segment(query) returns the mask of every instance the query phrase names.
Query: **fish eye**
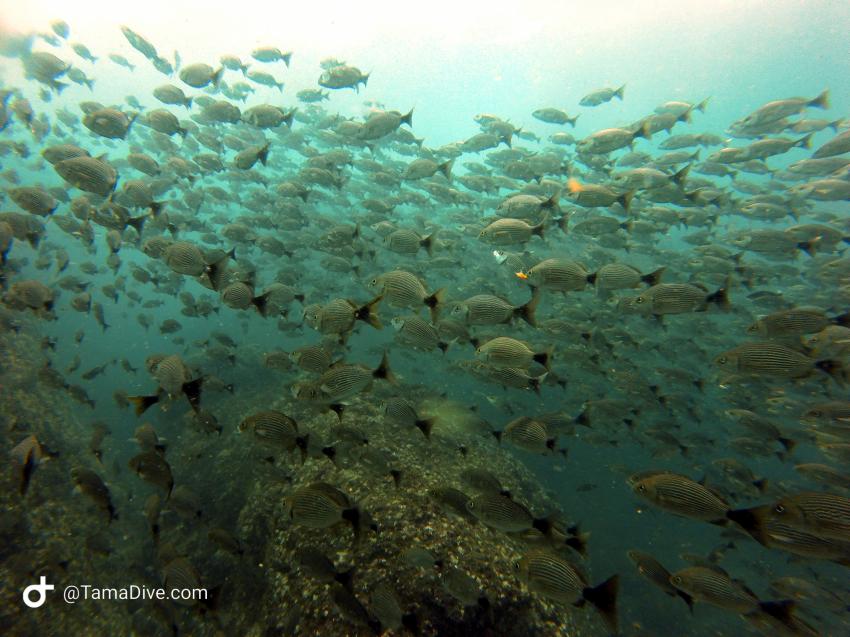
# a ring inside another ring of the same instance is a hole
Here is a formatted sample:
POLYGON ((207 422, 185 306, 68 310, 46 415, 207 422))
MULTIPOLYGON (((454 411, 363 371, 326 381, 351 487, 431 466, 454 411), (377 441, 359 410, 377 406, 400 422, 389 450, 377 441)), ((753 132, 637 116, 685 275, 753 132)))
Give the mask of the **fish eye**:
POLYGON ((726 356, 722 356, 718 358, 718 363, 722 365, 727 363, 727 358, 726 356))
POLYGON ((774 508, 774 511, 779 514, 783 514, 785 511, 785 507, 780 503, 781 504, 777 504, 774 508))
POLYGON ((642 304, 644 300, 643 297, 639 296, 635 298, 635 303, 640 304, 642 304))
POLYGON ((646 490, 646 486, 642 484, 638 484, 640 485, 637 485, 637 491, 641 492, 645 492, 646 490))
POLYGON ((679 585, 683 582, 680 576, 677 576, 673 575, 675 576, 671 576, 670 581, 670 582, 675 585, 679 585))

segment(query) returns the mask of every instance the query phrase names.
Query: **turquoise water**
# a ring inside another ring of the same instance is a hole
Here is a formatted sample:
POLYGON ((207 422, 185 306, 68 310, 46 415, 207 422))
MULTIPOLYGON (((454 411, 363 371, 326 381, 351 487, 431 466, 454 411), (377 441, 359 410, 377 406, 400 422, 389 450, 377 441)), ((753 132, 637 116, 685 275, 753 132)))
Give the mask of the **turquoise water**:
POLYGON ((2 415, 10 475, 4 491, 3 628, 7 634, 34 634, 42 621, 51 634, 372 634, 607 634, 587 590, 550 595, 518 565, 533 550, 568 559, 591 587, 618 573, 619 635, 845 634, 848 620, 847 390, 845 333, 829 346, 815 346, 847 313, 848 168, 846 142, 832 171, 806 175, 789 169, 847 130, 849 7, 843 3, 697 4, 613 2, 563 9, 543 1, 523 8, 436 7, 400 17, 384 8, 307 7, 284 18, 247 5, 237 22, 218 9, 124 8, 108 19, 88 6, 62 16, 71 27, 67 41, 51 29, 53 7, 8 8, 0 70, 7 122, 1 133, 4 237, 2 415), (483 496, 461 473, 488 468, 535 519, 552 513, 590 534, 584 558, 554 538, 510 532, 479 516, 451 514, 433 490, 450 486, 471 497, 483 496), (20 593, 42 574, 58 586, 171 586, 174 580, 214 591, 214 598, 191 606, 87 600, 71 607, 52 596, 41 609, 25 609, 20 593), (782 502, 812 491, 828 493, 842 509, 837 527, 823 528, 801 513, 791 524, 810 543, 791 551, 778 532, 760 543, 725 512, 782 502), (745 601, 734 608, 696 594, 694 611, 641 576, 625 552, 633 548, 651 554, 673 573, 692 566, 714 569, 745 601), (347 518, 313 529, 289 509, 298 488, 320 481, 331 484, 374 519, 377 528, 352 545, 347 518), (599 269, 615 262, 648 273, 666 266, 661 285, 684 283, 697 298, 681 313, 639 310, 632 299, 648 294, 645 282, 604 293, 599 269), (685 102, 689 120, 608 152, 589 154, 548 140, 559 131, 584 141, 607 127, 640 133, 640 122, 669 101, 685 102), (107 198, 67 183, 41 152, 72 143, 116 170, 117 182, 107 198), (722 523, 634 493, 628 478, 649 470, 687 476, 687 498, 720 498, 722 523), (456 304, 479 294, 495 295, 518 307, 530 298, 540 286, 535 327, 517 319, 459 328, 456 304), (724 147, 744 148, 761 139, 802 139, 792 124, 814 118, 812 139, 749 165, 727 164, 736 178, 707 175, 709 157, 724 147), (478 234, 503 216, 499 205, 519 192, 539 199, 518 223, 541 224, 545 234, 492 245, 478 234), (242 110, 269 103, 295 121, 270 128, 204 120, 205 99, 227 100, 242 110), (226 53, 285 83, 282 92, 225 69, 221 83, 193 89, 179 71, 201 61, 216 69, 226 53), (312 306, 348 299, 358 309, 381 293, 379 331, 357 319, 354 329, 330 329, 312 306), (268 409, 288 414, 311 442, 267 444, 239 423, 268 409), (167 450, 148 452, 168 463, 179 497, 138 470, 140 424, 151 423, 167 450), (331 56, 370 76, 359 88, 324 89, 328 99, 309 105, 295 95, 316 88, 331 56), (806 97, 781 127, 737 136, 731 126, 771 101, 806 97), (551 257, 579 263, 588 280, 575 286, 539 285, 535 267, 551 257), (748 359, 731 371, 715 358, 749 342, 781 348, 779 371, 748 359), (486 342, 495 337, 518 339, 536 353, 552 351, 550 370, 531 360, 487 358, 486 342), (666 138, 687 133, 716 135, 695 157, 657 166, 666 138), (204 252, 193 275, 148 248, 158 239, 195 245, 204 252), (351 591, 298 562, 308 547, 355 572, 351 591), (82 122, 86 108, 137 117, 124 135, 111 140, 82 122), (765 314, 814 306, 807 323, 760 335, 747 328, 765 314), (92 88, 76 84, 65 66, 52 71, 63 90, 25 70, 45 51, 94 80, 92 88), (388 400, 401 397, 434 423, 431 438, 385 413, 388 400), (420 278, 425 292, 405 305, 379 279, 397 269, 420 278), (322 343, 337 366, 320 374, 302 369, 288 353, 322 343), (162 74, 121 34, 122 23, 146 37, 176 71, 162 74), (358 127, 370 117, 412 111, 412 121, 370 138, 358 127), (358 363, 363 386, 342 396, 330 388, 334 368, 358 363), (451 163, 452 182, 438 172, 419 181, 402 177, 415 158, 451 163), (616 175, 637 167, 659 170, 662 187, 622 186, 616 175), (90 312, 74 310, 71 276, 103 307, 105 329, 90 312), (439 336, 412 343, 390 321, 415 316, 439 336), (106 501, 73 478, 80 466, 102 478, 117 519, 105 514, 106 501), (269 142, 268 161, 243 171, 232 163, 238 150, 269 142), (28 210, 15 187, 49 189, 55 210, 28 210), (496 147, 475 152, 458 147, 497 118, 496 147), (162 107, 177 117, 186 135, 154 132, 149 115, 162 107), (152 91, 167 82, 195 99, 191 108, 160 103, 152 91), (406 618, 403 623, 374 599, 380 582, 390 585, 406 618), (544 123, 531 114, 549 106, 579 117, 575 126, 544 123), (539 425, 533 451, 510 433, 524 415, 539 425), (624 86, 623 96, 589 108, 578 103, 590 91, 624 86), (430 551, 439 564, 415 571, 403 558, 410 546, 430 551), (259 45, 293 50, 290 64, 252 59, 259 45), (794 617, 781 624, 759 602, 795 600, 794 617), (159 175, 146 175, 127 162, 128 153, 145 153, 161 166, 159 175), (494 381, 505 366, 532 376, 525 389, 494 381), (464 604, 450 567, 456 567, 481 589, 464 604), (33 281, 49 287, 52 303, 19 301, 33 281), (181 378, 167 387, 159 358, 177 354, 181 378), (146 220, 142 232, 103 221, 107 212, 146 220), (235 309, 226 292, 236 282, 248 283, 251 300, 235 309), (386 238, 386 228, 417 232, 411 251, 386 238), (580 197, 594 187, 607 188, 612 200, 590 207, 580 197), (836 475, 818 481, 795 466, 828 464, 836 475), (241 552, 229 552, 208 535, 220 529, 237 539, 241 552), (373 373, 384 352, 398 381, 392 385, 373 373), (137 415, 126 397, 157 396, 149 410, 137 415), (219 156, 220 172, 190 162, 202 152, 219 156), (131 187, 148 186, 158 207, 129 197, 131 187), (827 401, 841 403, 835 415, 815 418, 808 412, 827 401), (472 190, 465 178, 485 171, 491 191, 472 190), (118 227, 123 241, 111 262, 106 233, 118 227), (190 403, 184 381, 203 378, 199 402, 190 403), (441 290, 438 321, 420 298, 441 290), (83 61, 69 45, 84 41, 99 61, 83 61), (798 191, 816 179, 831 179, 828 193, 798 191), (765 249, 755 243, 765 230, 784 232, 765 249), (275 281, 289 286, 282 301, 265 294, 275 281), (581 223, 601 217, 614 227, 583 231, 581 223), (144 508, 158 495, 157 534, 144 508), (745 427, 733 410, 747 410, 762 426, 745 427), (729 309, 707 297, 722 287, 729 295, 729 309), (128 58, 132 71, 107 59, 111 52, 128 58), (250 90, 243 101, 230 92, 239 81, 250 90), (690 164, 685 181, 662 183, 690 164), (159 328, 169 318, 181 323, 174 333, 159 328), (318 178, 305 168, 330 164, 318 178), (432 254, 416 244, 430 234, 432 254), (629 148, 644 155, 626 166, 629 148), (304 200, 281 187, 305 189, 304 200))

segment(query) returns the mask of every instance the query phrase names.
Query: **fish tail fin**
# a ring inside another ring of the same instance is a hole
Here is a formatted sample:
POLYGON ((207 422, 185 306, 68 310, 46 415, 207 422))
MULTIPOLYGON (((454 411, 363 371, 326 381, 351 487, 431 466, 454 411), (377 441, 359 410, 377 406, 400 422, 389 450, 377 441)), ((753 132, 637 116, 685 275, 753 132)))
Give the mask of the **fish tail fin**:
POLYGON ((342 417, 345 410, 346 405, 339 403, 335 403, 328 405, 328 408, 336 414, 340 422, 342 421, 342 417))
POLYGON ((809 241, 798 242, 797 247, 807 253, 810 257, 814 257, 817 254, 821 240, 820 235, 809 241))
MULTIPOLYGON (((145 214, 137 217, 132 217, 127 220, 127 224, 133 227, 140 236, 143 230, 144 225, 149 215, 145 214)), ((154 204, 161 206, 156 202, 152 202, 151 207, 152 212, 155 217, 158 212, 158 207, 155 213, 153 209, 154 204)))
POLYGON ((261 316, 265 318, 267 316, 268 308, 268 300, 270 296, 270 293, 265 293, 251 299, 251 303, 256 307, 261 316))
POLYGON ((452 181, 452 177, 451 172, 453 166, 454 160, 452 159, 443 163, 438 166, 438 170, 444 175, 446 179, 450 182, 452 181))
POLYGON ((549 346, 545 351, 536 353, 534 355, 532 359, 542 365, 547 371, 550 370, 550 365, 554 350, 554 346, 549 346))
POLYGON ((783 447, 786 451, 789 455, 797 445, 797 441, 783 436, 778 436, 777 440, 783 447))
POLYGON ((181 388, 182 391, 187 398, 193 410, 197 413, 200 407, 201 391, 204 378, 202 375, 197 378, 189 381, 183 384, 181 388))
POLYGON ((543 382, 548 374, 547 372, 537 377, 531 377, 528 382, 529 386, 535 393, 539 395, 541 386, 543 382))
POLYGON ((619 583, 619 575, 614 575, 602 583, 595 587, 586 587, 582 592, 582 598, 592 604, 600 613, 608 626, 614 633, 618 633, 617 602, 617 598, 619 583))
POLYGON ((555 220, 558 227, 564 234, 568 234, 568 224, 571 216, 567 214, 563 214, 555 220))
POLYGON ((541 239, 545 239, 545 225, 548 220, 548 213, 544 215, 544 216, 540 223, 536 225, 531 227, 531 234, 539 236, 541 239))
POLYGON ((576 115, 575 117, 571 118, 567 117, 566 119, 566 123, 571 125, 570 126, 574 128, 578 119, 580 115, 576 115))
POLYGON ((694 106, 694 109, 699 111, 701 112, 705 112, 705 109, 712 98, 709 96, 694 106))
POLYGON ((559 188, 553 195, 549 197, 546 201, 541 204, 541 208, 551 210, 557 210, 559 207, 559 202, 561 194, 561 190, 559 188))
POLYGON ((267 142, 259 152, 258 154, 258 158, 263 166, 266 166, 268 155, 269 150, 271 142, 267 142))
POLYGON ((379 295, 355 311, 355 319, 366 322, 376 329, 380 330, 383 329, 383 325, 377 313, 377 307, 383 299, 383 295, 379 295))
POLYGON ((624 96, 624 90, 627 84, 623 84, 618 88, 614 91, 613 96, 618 98, 618 99, 622 101, 624 96))
POLYGON ((428 255, 431 256, 433 251, 434 239, 435 232, 425 237, 420 240, 420 246, 425 248, 428 255))
POLYGON ((810 133, 796 141, 795 145, 803 148, 810 149, 811 147, 811 140, 814 134, 815 133, 810 133))
POLYGON ((391 371, 387 352, 384 352, 382 359, 378 367, 372 373, 373 377, 383 379, 392 384, 397 384, 397 379, 391 371))
POLYGON ((541 296, 542 296, 538 288, 534 288, 532 292, 532 298, 525 304, 515 308, 513 314, 522 319, 532 327, 536 327, 536 310, 539 304, 541 296))
POLYGON ((424 299, 424 304, 431 309, 430 311, 432 323, 436 323, 439 317, 439 311, 441 306, 444 302, 446 293, 444 288, 441 288, 429 296, 424 299))
POLYGON ((769 485, 769 480, 766 478, 762 478, 751 482, 758 491, 761 494, 765 493, 769 485))
POLYGON ((796 603, 792 600, 782 600, 778 601, 769 601, 759 602, 758 606, 761 611, 776 619, 785 626, 790 629, 794 629, 796 622, 794 614, 796 607, 796 603))
POLYGON ((692 597, 688 594, 683 591, 677 589, 676 593, 678 597, 680 597, 687 605, 692 615, 693 613, 693 609, 694 601, 692 597))
POLYGON ((845 370, 842 362, 837 360, 828 359, 815 362, 817 368, 831 376, 839 385, 843 387, 845 383, 845 370))
POLYGON ((348 521, 352 526, 355 539, 359 539, 361 531, 362 514, 359 508, 355 506, 344 510, 342 513, 342 519, 348 521))
POLYGON ((828 109, 830 106, 829 93, 829 89, 826 89, 819 94, 819 95, 808 102, 807 105, 813 107, 817 107, 823 109, 828 109))
POLYGON ((436 419, 417 419, 414 424, 423 434, 426 438, 430 440, 431 432, 436 419))
POLYGON ((850 312, 848 312, 843 314, 830 318, 830 320, 833 324, 845 327, 850 327, 850 312))
POLYGON ((135 415, 140 416, 151 406, 159 402, 160 398, 159 394, 154 395, 144 396, 129 396, 128 401, 134 405, 135 415))
POLYGON ((727 279, 723 286, 716 291, 708 295, 705 300, 706 305, 713 303, 725 311, 729 310, 731 306, 728 294, 728 290, 730 281, 727 279))
POLYGON ((829 123, 828 126, 830 128, 834 131, 832 132, 837 132, 839 127, 843 122, 843 120, 842 119, 838 119, 829 123))
POLYGON ((184 101, 184 106, 188 109, 192 109, 193 99, 195 98, 189 97, 184 101))
POLYGON ((213 85, 217 88, 222 78, 225 69, 222 65, 218 70, 214 72, 211 78, 213 85))
POLYGON ((641 281, 645 283, 649 286, 657 285, 660 281, 663 275, 666 270, 666 266, 663 266, 655 271, 645 275, 641 275, 641 281))
POLYGON ((625 211, 628 212, 633 198, 635 194, 635 190, 632 190, 619 196, 617 200, 622 206, 625 211))
POLYGON ((590 537, 590 533, 581 533, 577 524, 567 530, 571 535, 565 540, 564 544, 568 546, 584 557, 587 553, 587 543, 590 537))
POLYGON ((641 137, 645 139, 650 140, 652 136, 652 133, 649 122, 645 122, 636 130, 635 130, 632 136, 632 142, 636 137, 641 137))
POLYGON ((683 187, 684 182, 691 168, 691 164, 688 164, 683 168, 675 173, 671 177, 671 181, 678 185, 678 186, 683 187))
POLYGON ((400 124, 407 124, 407 125, 412 127, 412 123, 413 109, 412 107, 411 110, 406 114, 400 118, 400 124))
POLYGON ((768 538, 764 526, 760 517, 754 513, 752 509, 735 509, 726 512, 726 518, 736 523, 748 533, 754 539, 764 546, 768 546, 768 538))

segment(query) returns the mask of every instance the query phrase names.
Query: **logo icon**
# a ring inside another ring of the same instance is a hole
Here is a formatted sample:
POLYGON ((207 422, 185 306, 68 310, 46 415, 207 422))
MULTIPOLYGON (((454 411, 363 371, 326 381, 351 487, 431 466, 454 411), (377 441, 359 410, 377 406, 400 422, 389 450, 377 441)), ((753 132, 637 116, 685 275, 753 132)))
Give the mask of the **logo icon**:
POLYGON ((25 588, 23 592, 23 600, 26 605, 31 608, 37 608, 44 604, 46 600, 46 592, 55 588, 55 586, 46 584, 46 576, 41 576, 39 584, 34 584, 25 588), (31 597, 36 592, 38 596, 34 602, 31 597))

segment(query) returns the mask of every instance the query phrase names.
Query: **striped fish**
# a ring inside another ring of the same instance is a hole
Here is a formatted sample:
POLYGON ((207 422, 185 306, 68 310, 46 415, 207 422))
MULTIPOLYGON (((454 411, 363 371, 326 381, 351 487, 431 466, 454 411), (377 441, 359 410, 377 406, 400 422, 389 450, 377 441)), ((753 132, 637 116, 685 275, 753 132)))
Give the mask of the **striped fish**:
POLYGON ((512 367, 496 367, 479 360, 463 361, 459 365, 472 373, 476 377, 508 387, 520 389, 530 389, 539 394, 541 385, 546 379, 548 372, 538 376, 531 376, 527 369, 512 367))
POLYGON ((773 510, 777 517, 787 524, 810 531, 823 537, 844 541, 850 548, 850 498, 835 494, 815 492, 805 492, 784 497, 773 505, 773 510))
POLYGON ((770 342, 755 342, 744 344, 718 355, 714 360, 715 364, 734 373, 766 377, 791 378, 801 378, 809 376, 819 369, 827 373, 840 382, 843 369, 840 362, 829 360, 817 361, 796 350, 781 344, 770 342))
POLYGON ((449 346, 449 343, 442 341, 439 334, 438 330, 426 321, 417 316, 413 315, 412 316, 394 317, 391 322, 393 326, 397 331, 396 339, 400 342, 408 345, 414 348, 429 351, 438 348, 445 353, 449 346))
POLYGON ((733 581, 724 572, 706 567, 694 566, 677 571, 670 576, 670 583, 678 590, 684 591, 694 599, 706 603, 741 614, 745 614, 757 610, 760 603, 757 597, 745 587, 733 581))
POLYGON ((521 276, 531 286, 548 290, 565 292, 584 290, 588 284, 594 284, 596 277, 596 273, 589 273, 581 264, 567 259, 557 258, 551 258, 538 263, 521 276))
POLYGON ((254 299, 253 289, 245 283, 241 282, 235 282, 228 285, 221 290, 220 295, 222 302, 229 307, 236 309, 246 309, 251 306, 254 299))
POLYGON ((689 284, 667 283, 660 283, 649 288, 636 297, 622 300, 619 308, 627 311, 659 316, 664 315, 706 311, 710 305, 714 304, 725 310, 730 306, 726 287, 718 289, 715 293, 708 293, 704 288, 689 284))
POLYGON ((309 439, 308 435, 299 436, 298 423, 286 414, 278 411, 270 410, 251 415, 241 421, 238 428, 239 433, 250 429, 258 441, 290 451, 298 447, 302 452, 302 461, 306 454, 309 439))
POLYGON ((520 219, 508 218, 502 218, 491 223, 480 232, 478 239, 491 245, 506 246, 527 243, 534 234, 544 239, 544 226, 546 218, 538 224, 533 226, 520 219))
POLYGON ((725 521, 729 506, 717 495, 701 484, 679 474, 664 472, 651 472, 633 475, 628 481, 634 493, 644 498, 653 504, 667 511, 684 517, 718 523, 725 521))
POLYGON ((204 256, 199 247, 193 243, 182 241, 172 243, 164 248, 163 253, 163 260, 175 273, 195 276, 199 276, 204 273, 205 263, 204 256))
POLYGON ((114 190, 118 177, 117 171, 110 165, 104 161, 90 156, 84 156, 62 160, 53 165, 54 169, 63 179, 79 189, 106 197, 114 190))
POLYGON ((415 426, 429 439, 434 424, 435 420, 427 418, 421 418, 414 406, 409 403, 406 399, 399 397, 394 397, 383 401, 382 405, 384 414, 388 419, 404 426, 415 426))
POLYGON ((290 359, 300 368, 305 371, 317 373, 322 373, 330 367, 333 361, 330 352, 322 346, 311 345, 297 348, 289 354, 290 359))
POLYGON ((850 313, 845 314, 832 318, 827 317, 824 311, 816 308, 793 308, 787 310, 783 310, 760 318, 747 329, 748 333, 770 338, 792 336, 799 336, 818 332, 830 325, 840 325, 845 326, 850 325, 850 313))
POLYGON ((28 212, 41 216, 47 216, 53 213, 60 203, 49 193, 40 187, 32 186, 11 188, 7 191, 11 199, 19 206, 28 212))
POLYGON ((619 579, 616 574, 595 587, 590 587, 585 578, 569 561, 551 553, 540 550, 535 550, 525 554, 517 564, 516 569, 530 590, 556 602, 579 605, 588 602, 599 611, 609 629, 618 634, 617 599, 619 579))
POLYGON ((533 453, 550 453, 556 449, 557 436, 549 436, 546 425, 539 421, 523 416, 508 423, 503 431, 494 433, 499 440, 507 440, 512 444, 533 453))
POLYGON ((287 515, 295 524, 317 529, 323 529, 331 527, 340 522, 345 521, 351 524, 356 538, 359 534, 362 515, 360 511, 343 492, 326 483, 317 482, 297 489, 292 493, 284 498, 287 515))
POLYGON ((526 369, 535 361, 548 370, 552 354, 552 347, 542 352, 536 352, 528 347, 527 343, 508 337, 497 337, 476 348, 476 355, 494 367, 508 367, 526 369))
POLYGON ((670 582, 671 573, 656 559, 652 555, 633 549, 627 551, 628 557, 632 560, 640 574, 662 590, 668 595, 680 597, 688 606, 693 613, 693 598, 687 593, 674 587, 670 582))
POLYGON ((614 263, 602 266, 596 273, 595 283, 598 291, 628 289, 639 287, 642 283, 651 286, 658 284, 666 268, 664 267, 645 275, 635 268, 624 264, 614 263))
POLYGON ((202 589, 200 577, 191 563, 184 557, 177 557, 169 562, 165 567, 163 571, 164 586, 170 599, 175 603, 185 606, 194 606, 198 601, 195 596, 182 593, 176 593, 171 598, 171 591, 182 591, 185 589, 202 589))
POLYGON ((430 309, 432 322, 436 323, 445 292, 442 288, 432 294, 428 293, 422 281, 412 273, 401 270, 395 270, 377 276, 370 281, 369 286, 381 290, 381 295, 392 306, 418 310, 424 306, 430 309))
POLYGON ((434 239, 434 234, 423 237, 413 230, 409 229, 397 229, 384 238, 384 244, 392 251, 401 254, 409 254, 414 255, 418 253, 421 248, 425 249, 429 256, 432 254, 434 239))
POLYGON ((390 369, 387 354, 385 353, 378 367, 374 369, 370 369, 364 366, 340 363, 332 367, 322 374, 317 383, 321 393, 321 399, 328 403, 335 403, 350 397, 362 391, 370 389, 374 379, 382 379, 394 384, 396 380, 390 369))
POLYGON ((540 295, 535 288, 530 301, 520 306, 515 306, 500 297, 486 294, 476 295, 456 304, 451 314, 461 316, 467 325, 494 325, 512 322, 516 318, 520 318, 532 326, 536 326, 536 318, 535 313, 540 300, 540 295))

